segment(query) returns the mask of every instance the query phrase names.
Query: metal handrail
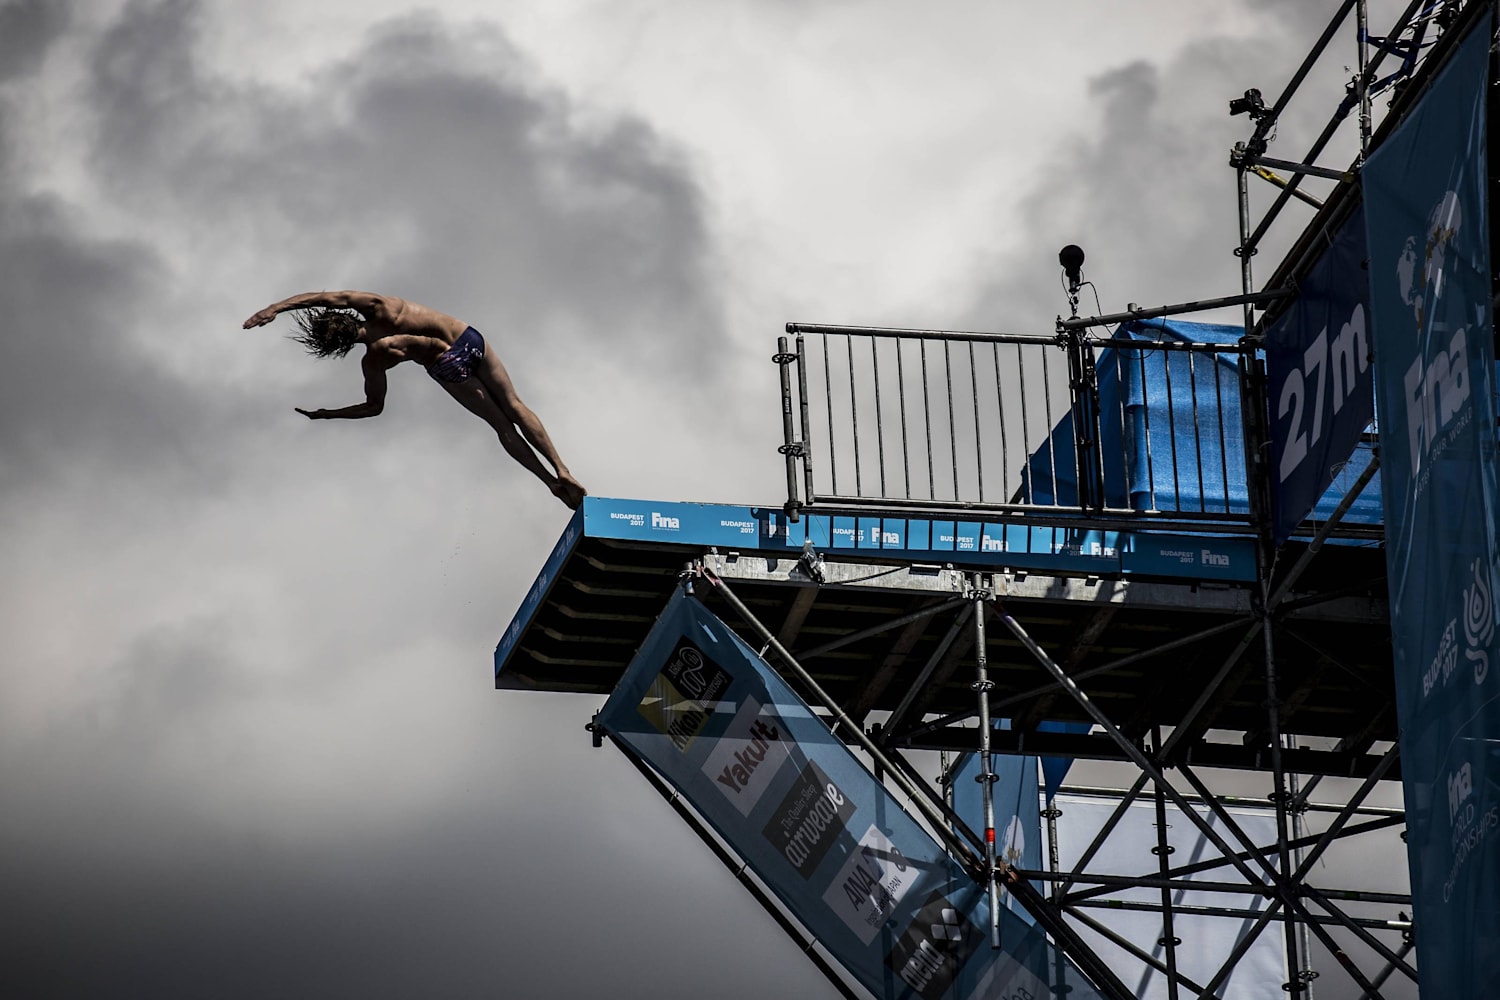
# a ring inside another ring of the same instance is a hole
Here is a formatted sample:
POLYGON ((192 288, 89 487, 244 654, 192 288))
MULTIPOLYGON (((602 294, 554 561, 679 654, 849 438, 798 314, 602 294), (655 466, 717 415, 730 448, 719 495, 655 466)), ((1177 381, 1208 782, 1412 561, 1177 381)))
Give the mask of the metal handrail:
POLYGON ((808 505, 870 505, 1024 514, 1085 513, 1117 520, 1173 519, 1241 526, 1250 514, 1232 488, 1241 468, 1234 359, 1250 348, 1240 344, 1084 336, 1073 329, 1050 336, 788 322, 778 346, 789 513, 808 505), (1113 388, 1101 398, 1101 382, 1113 388))

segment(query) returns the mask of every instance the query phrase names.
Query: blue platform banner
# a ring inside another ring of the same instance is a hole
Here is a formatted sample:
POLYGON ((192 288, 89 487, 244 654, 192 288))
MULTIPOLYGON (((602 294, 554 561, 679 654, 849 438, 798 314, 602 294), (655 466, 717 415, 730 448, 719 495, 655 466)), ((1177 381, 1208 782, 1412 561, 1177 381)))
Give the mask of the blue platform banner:
POLYGON ((1386 547, 1407 836, 1421 992, 1424 997, 1486 997, 1500 995, 1500 725, 1500 657, 1495 626, 1500 525, 1486 173, 1486 89, 1489 18, 1458 48, 1413 112, 1370 158, 1363 173, 1370 260, 1372 322, 1387 538, 1386 547))
POLYGON ((1276 542, 1285 541, 1328 489, 1340 469, 1348 461, 1373 416, 1373 389, 1367 333, 1370 285, 1366 270, 1366 234, 1363 216, 1358 212, 1349 218, 1301 283, 1295 303, 1266 331, 1265 349, 1269 382, 1274 480, 1273 511, 1276 542))
MULTIPOLYGON (((679 590, 656 623, 597 720, 621 747, 662 775, 849 974, 876 997, 892 1000, 1041 1000, 1051 994, 1056 956, 1041 930, 1001 909, 1001 949, 989 946, 989 898, 984 887, 958 868, 943 848, 768 664, 699 601, 679 590)), ((1099 995, 1070 962, 1057 962, 1072 1000, 1095 1000, 1099 995)))

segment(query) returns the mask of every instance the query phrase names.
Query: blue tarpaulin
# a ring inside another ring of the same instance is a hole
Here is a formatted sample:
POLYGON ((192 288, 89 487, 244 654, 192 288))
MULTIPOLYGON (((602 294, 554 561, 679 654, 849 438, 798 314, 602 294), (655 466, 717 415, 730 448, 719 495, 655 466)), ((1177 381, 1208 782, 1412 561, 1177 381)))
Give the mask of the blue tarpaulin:
MULTIPOLYGON (((1236 354, 1108 347, 1097 352, 1100 433, 1105 507, 1138 511, 1248 513, 1249 507, 1236 354)), ((1075 458, 1073 413, 1066 413, 1054 426, 1051 436, 1032 455, 1024 472, 1021 499, 1044 505, 1076 506, 1080 503, 1075 458)), ((1158 319, 1121 324, 1114 339, 1234 345, 1244 333, 1242 327, 1158 319)), ((1361 442, 1308 517, 1314 521, 1326 519, 1369 463, 1372 445, 1361 442)), ((1378 472, 1343 518, 1349 524, 1380 524, 1382 514, 1378 472)))

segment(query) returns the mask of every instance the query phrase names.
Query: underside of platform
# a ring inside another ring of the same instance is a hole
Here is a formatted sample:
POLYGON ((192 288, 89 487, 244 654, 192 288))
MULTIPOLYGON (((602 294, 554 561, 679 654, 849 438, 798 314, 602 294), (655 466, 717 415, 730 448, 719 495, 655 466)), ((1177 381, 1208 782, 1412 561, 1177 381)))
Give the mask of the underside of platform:
MULTIPOLYGON (((910 518, 873 518, 882 528, 853 534, 857 547, 835 547, 813 516, 791 523, 776 509, 591 499, 566 532, 496 651, 496 687, 609 694, 690 561, 699 560, 725 581, 856 721, 880 721, 891 746, 971 750, 974 702, 968 669, 974 651, 968 594, 976 585, 994 598, 1127 736, 1138 740, 1155 727, 1179 730, 1176 759, 1212 767, 1269 769, 1263 625, 1255 585, 1245 580, 1204 580, 1204 567, 1233 559, 1214 550, 1225 538, 1152 532, 1148 546, 1135 534, 1005 525, 1010 541, 1043 533, 1046 544, 985 546, 1003 527, 956 521, 934 531, 910 518), (1128 571, 1120 553, 1144 548, 1177 556, 1182 576, 1161 562, 1128 571), (969 548, 933 549, 968 534, 978 541, 969 548)), ((1272 618, 1282 730, 1312 739, 1283 752, 1286 767, 1302 773, 1364 776, 1379 760, 1375 745, 1396 739, 1382 552, 1363 546, 1330 546, 1323 549, 1272 618)), ((1006 629, 989 628, 986 643, 995 715, 1015 721, 995 745, 999 751, 1116 760, 1121 752, 1108 737, 1036 731, 1041 721, 1089 721, 1078 701, 1065 693, 1032 651, 1006 629)), ((722 618, 738 627, 735 614, 716 606, 722 618)))

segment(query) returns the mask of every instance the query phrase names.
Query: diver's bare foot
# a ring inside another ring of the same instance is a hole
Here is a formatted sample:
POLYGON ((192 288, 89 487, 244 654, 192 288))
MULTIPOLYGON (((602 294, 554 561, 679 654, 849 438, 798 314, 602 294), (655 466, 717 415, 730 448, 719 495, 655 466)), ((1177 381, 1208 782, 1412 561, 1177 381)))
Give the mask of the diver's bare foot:
POLYGON ((586 489, 575 479, 569 474, 564 474, 554 481, 550 488, 552 493, 571 509, 576 510, 581 504, 583 497, 587 495, 586 489))

